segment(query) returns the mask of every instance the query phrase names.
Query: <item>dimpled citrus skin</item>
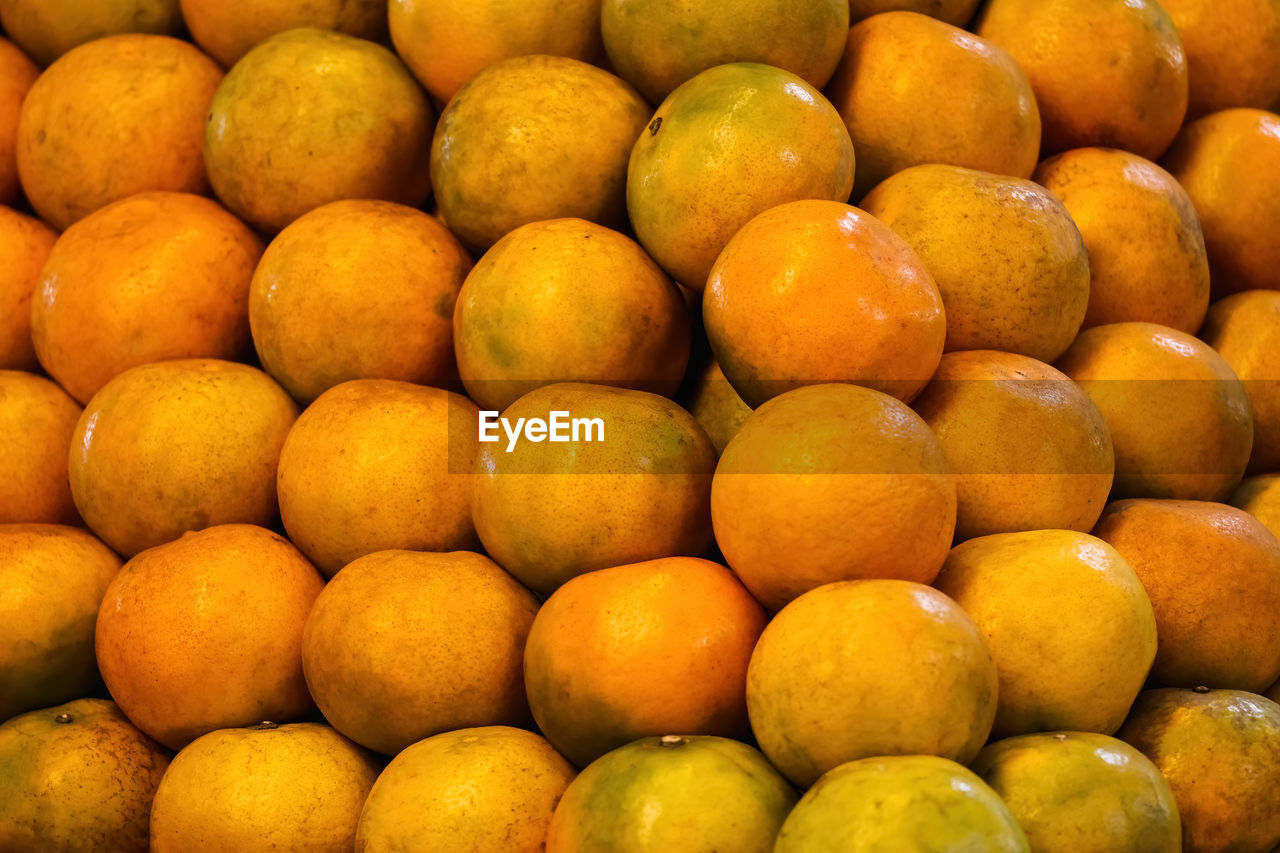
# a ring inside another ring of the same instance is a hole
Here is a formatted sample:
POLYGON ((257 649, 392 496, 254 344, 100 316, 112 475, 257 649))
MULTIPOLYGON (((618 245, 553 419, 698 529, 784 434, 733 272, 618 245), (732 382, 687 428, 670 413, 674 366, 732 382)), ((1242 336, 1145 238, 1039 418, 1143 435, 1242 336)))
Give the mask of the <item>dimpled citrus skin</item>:
POLYGON ((0 204, 12 204, 17 198, 19 188, 16 159, 17 136, 21 107, 27 93, 39 74, 39 70, 19 48, 8 40, 0 37, 0 204))
POLYGON ((949 164, 1023 178, 1029 177, 1036 164, 1041 138, 1041 118, 1027 76, 1001 47, 946 23, 909 11, 896 11, 866 19, 849 30, 845 55, 825 91, 847 125, 857 154, 857 169, 852 199, 861 199, 882 180, 910 166, 928 163, 949 164))
POLYGON ((31 338, 31 301, 42 268, 57 237, 57 233, 40 221, 10 208, 0 206, 0 369, 35 371, 39 365, 31 338))
POLYGON ((1280 473, 1258 475, 1245 478, 1230 497, 1229 503, 1233 506, 1245 510, 1259 520, 1280 539, 1280 473))
POLYGON ((1268 289, 1237 293, 1219 300, 1211 306, 1199 336, 1225 359, 1241 381, 1253 412, 1254 438, 1247 471, 1252 474, 1280 470, 1280 293, 1268 289))
POLYGON ((1170 16, 1178 31, 1186 54, 1189 85, 1188 117, 1193 119, 1214 111, 1236 107, 1273 108, 1280 100, 1280 5, 1271 0, 1160 0, 1160 4, 1170 16))
POLYGON ((722 453, 729 442, 750 415, 752 411, 725 377, 714 356, 708 353, 704 357, 704 365, 685 386, 677 399, 694 417, 712 441, 718 453, 722 453))
POLYGON ((979 0, 849 0, 850 14, 850 23, 853 24, 873 15, 891 11, 910 11, 928 15, 958 27, 963 27, 972 17, 974 11, 979 4, 979 0))
POLYGON ((691 289, 702 290, 715 259, 735 232, 755 215, 785 202, 803 199, 847 200, 854 180, 854 149, 838 113, 822 95, 794 74, 757 63, 733 63, 706 70, 680 86, 663 101, 632 150, 627 175, 627 208, 639 242, 671 276, 691 289))
POLYGON ((79 405, 55 383, 41 376, 20 371, 0 370, 0 469, 6 473, 0 480, 0 523, 21 522, 79 524, 80 520, 68 482, 67 460, 81 410, 79 405))
POLYGON ((42 66, 47 66, 59 57, 78 45, 108 36, 131 33, 146 33, 177 36, 181 33, 183 21, 178 0, 5 0, 0 6, 0 22, 9 37, 19 44, 30 57, 42 66))
POLYGON ((373 41, 385 42, 387 25, 385 0, 310 0, 300 3, 295 0, 255 0, 251 3, 229 3, 222 0, 181 0, 182 16, 194 40, 201 48, 228 69, 253 47, 273 35, 299 27, 313 27, 335 31, 373 41))

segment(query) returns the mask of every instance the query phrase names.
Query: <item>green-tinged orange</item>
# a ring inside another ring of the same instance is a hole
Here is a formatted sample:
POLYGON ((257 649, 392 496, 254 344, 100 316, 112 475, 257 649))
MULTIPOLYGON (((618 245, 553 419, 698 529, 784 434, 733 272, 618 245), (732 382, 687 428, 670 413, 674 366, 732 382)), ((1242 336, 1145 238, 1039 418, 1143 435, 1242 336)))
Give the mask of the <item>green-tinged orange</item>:
POLYGON ((39 366, 31 336, 31 303, 41 270, 57 237, 56 233, 41 221, 10 208, 0 206, 0 369, 35 371, 39 366))
POLYGON ((1252 447, 1247 469, 1250 474, 1280 471, 1280 292, 1269 290, 1243 291, 1221 299, 1211 305, 1198 336, 1224 359, 1241 381, 1252 412, 1254 428, 1252 447))
POLYGON ((6 473, 0 480, 0 523, 28 522, 35 523, 80 524, 80 520, 69 484, 67 462, 81 410, 79 405, 55 383, 37 374, 0 369, 0 469, 6 473))
POLYGON ((691 361, 691 373, 686 379, 686 385, 677 399, 694 417, 709 437, 719 453, 723 453, 727 445, 750 415, 752 411, 725 377, 718 363, 710 352, 702 356, 702 367, 691 361))
POLYGON ((4 0, 0 5, 0 23, 9 38, 21 46, 30 57, 42 66, 47 66, 66 52, 84 43, 109 36, 132 33, 145 33, 178 36, 183 29, 183 19, 178 0, 4 0))
POLYGON ((253 47, 272 36, 298 27, 313 27, 385 43, 387 32, 387 1, 383 0, 254 0, 250 2, 227 2, 223 0, 180 0, 183 18, 194 40, 202 49, 228 69, 253 47))

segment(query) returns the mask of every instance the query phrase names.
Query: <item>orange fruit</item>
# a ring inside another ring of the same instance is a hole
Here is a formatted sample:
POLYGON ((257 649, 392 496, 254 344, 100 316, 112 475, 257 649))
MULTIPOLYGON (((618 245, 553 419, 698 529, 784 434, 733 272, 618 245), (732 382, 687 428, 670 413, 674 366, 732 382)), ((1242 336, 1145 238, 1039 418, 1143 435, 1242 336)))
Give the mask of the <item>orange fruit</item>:
POLYGON ((477 408, 470 400, 455 393, 389 380, 354 380, 331 388, 306 409, 293 425, 280 452, 277 485, 282 522, 291 539, 326 576, 332 576, 348 563, 371 552, 392 549, 443 551, 473 548, 477 542, 470 511, 471 475, 477 454, 477 408))
POLYGON ((201 153, 203 121, 223 74, 216 64, 192 45, 167 36, 131 34, 98 39, 70 51, 38 78, 23 103, 17 138, 17 169, 26 196, 39 216, 60 231, 102 207, 136 193, 152 191, 207 193, 209 186, 201 153))
POLYGON ((438 734, 413 744, 397 754, 378 778, 361 812, 355 843, 355 853, 414 849, 426 839, 473 850, 501 850, 510 853, 542 853, 552 813, 575 772, 572 766, 541 737, 531 732, 506 726, 487 726, 438 734), (465 799, 456 795, 461 789, 469 792, 465 799))
POLYGON ((1032 182, 938 163, 907 168, 881 183, 862 201, 862 207, 907 241, 937 284, 946 310, 946 350, 995 349, 1051 362, 1070 345, 1081 325, 1089 298, 1089 258, 1081 236, 1065 207, 1045 189, 1032 182))
POLYGON ((418 207, 430 193, 428 147, 435 122, 434 111, 425 94, 396 55, 373 42, 326 30, 298 28, 268 38, 238 61, 220 85, 208 110, 204 141, 204 160, 213 189, 230 210, 263 232, 277 232, 307 212, 333 201, 352 198, 386 200, 418 207))
POLYGON ((1232 494, 1229 501, 1231 505, 1244 510, 1256 518, 1275 535, 1280 539, 1280 473, 1258 475, 1245 478, 1232 494))
POLYGON ((1084 327, 1131 321, 1153 322, 1194 335, 1202 322, 1209 298, 1210 276, 1203 235, 1190 197, 1170 174, 1150 161, 1122 150, 1095 148, 1074 149, 1043 161, 1032 177, 1062 201, 1082 236, 1087 249, 1091 278, 1084 327))
POLYGON ((0 36, 0 204, 11 204, 17 199, 19 188, 16 159, 18 126, 22 104, 28 92, 39 74, 39 70, 24 53, 11 42, 0 36))
POLYGON ((225 67, 230 68, 253 47, 272 36, 295 28, 308 27, 334 31, 372 41, 385 42, 387 33, 386 0, 308 0, 304 4, 291 0, 252 0, 248 2, 228 3, 223 0, 181 0, 182 15, 194 41, 206 52, 225 67))
POLYGON ((1161 155, 1178 131, 1186 111, 1188 99, 1187 66, 1182 44, 1171 18, 1154 0, 994 0, 986 4, 975 22, 977 34, 1007 50, 1023 69, 1031 82, 1043 121, 1043 149, 1050 154, 1077 147, 1104 146, 1123 149, 1153 160, 1161 155))
POLYGON ((686 385, 677 399, 693 416, 711 440, 718 453, 722 452, 750 415, 752 411, 725 377, 713 355, 706 353, 702 358, 702 367, 698 368, 695 362, 686 377, 686 385))
POLYGON ((1211 305, 1199 337, 1220 354, 1241 380, 1253 414, 1254 438, 1247 471, 1256 473, 1280 470, 1280 291, 1257 290, 1238 293, 1224 298, 1211 305))
POLYGON ((1110 505, 1093 532, 1120 552, 1139 575, 1155 610, 1159 643, 1152 674, 1155 683, 1178 687, 1205 685, 1261 692, 1280 676, 1280 626, 1273 617, 1280 605, 1280 543, 1261 522, 1242 510, 1209 501, 1121 500, 1110 505))
POLYGON ((911 166, 928 163, 943 163, 1023 178, 1029 177, 1037 160, 1041 135, 1040 115, 1027 76, 1002 48, 949 24, 912 11, 893 11, 867 18, 849 29, 845 54, 826 91, 848 127, 858 157, 853 199, 861 199, 876 185, 893 174, 911 166))
POLYGON ((0 5, 0 22, 9 37, 41 66, 46 66, 73 48, 90 41, 120 34, 141 33, 178 36, 182 31, 183 22, 178 0, 4 0, 0 5))
POLYGON ((1133 569, 1112 546, 1088 534, 1065 530, 1040 530, 982 536, 954 547, 933 585, 962 607, 983 634, 994 656, 999 676, 998 707, 993 732, 996 737, 1060 730, 1112 734, 1119 728, 1146 679, 1156 654, 1156 621, 1151 602, 1133 569))
POLYGON ((1214 0, 1160 0, 1160 4, 1170 16, 1178 31, 1186 56, 1189 84, 1188 116, 1192 118, 1223 109, 1238 107, 1271 108, 1280 102, 1280 6, 1272 0, 1214 0))
POLYGON ((245 355, 250 345, 247 305, 251 275, 263 251, 262 243, 251 230, 216 203, 204 197, 177 193, 146 193, 123 199, 95 212, 68 229, 55 243, 40 274, 32 302, 30 335, 42 366, 83 404, 110 380, 128 368, 163 360, 198 357, 234 359, 245 355))
POLYGON ((74 429, 69 470, 72 497, 91 530, 126 559, 145 549, 177 539, 183 532, 231 522, 268 525, 277 517, 276 472, 280 449, 298 411, 285 392, 261 372, 248 366, 213 360, 176 360, 134 367, 115 378, 94 397, 74 429))
POLYGON ((180 749, 198 737, 216 729, 247 725, 260 720, 291 721, 313 708, 302 671, 301 646, 304 622, 324 583, 314 568, 288 541, 263 528, 245 524, 223 524, 192 533, 139 554, 124 565, 108 587, 96 624, 96 652, 103 679, 116 702, 135 725, 171 749, 180 749))
POLYGON ((681 84, 707 68, 732 62, 756 62, 780 68, 799 76, 818 90, 826 84, 841 56, 849 23, 849 0, 742 0, 734 5, 731 15, 713 4, 694 4, 673 0, 603 0, 600 23, 604 46, 614 69, 652 103, 657 104, 681 84))
POLYGON ((265 370, 299 400, 308 403, 329 388, 351 379, 392 379, 445 387, 454 377, 452 318, 457 294, 472 263, 466 251, 439 221, 417 210, 385 201, 345 200, 321 206, 299 218, 273 239, 255 270, 249 292, 248 315, 254 343, 265 370))
POLYGON ((0 469, 6 473, 0 481, 0 523, 14 522, 80 524, 80 516, 75 507, 68 481, 67 459, 81 409, 59 386, 43 377, 20 371, 0 370, 0 469))
POLYGON ((431 147, 431 178, 440 215, 463 243, 479 254, 522 224, 573 216, 615 228, 625 226, 625 186, 628 155, 651 110, 630 86, 614 75, 572 58, 536 55, 512 58, 486 68, 457 93, 443 111, 431 147))
POLYGON ((1262 110, 1241 108, 1221 111, 1187 124, 1161 163, 1178 180, 1191 198, 1202 227, 1210 266, 1213 293, 1216 297, 1250 289, 1275 289, 1280 287, 1280 245, 1272 238, 1280 222, 1280 115, 1262 110))
POLYGON ((580 767, 608 752, 635 740, 663 732, 696 735, 738 736, 746 732, 745 680, 750 654, 767 620, 764 611, 726 567, 697 558, 674 557, 593 571, 568 581, 545 601, 534 621, 524 653, 524 678, 531 710, 540 730, 557 749, 580 767))
POLYGON ((462 550, 445 554, 390 550, 367 555, 350 563, 327 584, 308 619, 301 649, 308 687, 322 713, 337 730, 363 746, 391 755, 428 736, 469 726, 523 724, 529 717, 521 674, 521 654, 538 605, 533 595, 486 557, 462 550))
POLYGON ((48 255, 58 235, 40 221, 7 207, 0 206, 0 368, 30 371, 38 369, 39 365, 31 337, 30 324, 33 293, 48 255))
POLYGON ((485 409, 505 409, 520 396, 548 383, 578 381, 643 390, 670 396, 678 389, 688 361, 690 326, 685 300, 669 278, 634 241, 619 233, 581 219, 558 219, 523 225, 506 235, 483 256, 463 285, 453 317, 459 373, 470 397, 485 409))
POLYGON ((910 11, 928 15, 958 27, 963 27, 972 17, 974 11, 979 4, 979 0, 849 0, 850 14, 850 22, 854 24, 870 16, 891 11, 910 11))
POLYGON ((703 289, 715 260, 732 236, 755 215, 786 202, 804 199, 847 200, 854 176, 854 150, 843 122, 831 104, 804 80, 784 70, 755 63, 732 63, 703 71, 677 88, 664 100, 631 151, 627 177, 627 209, 639 242, 675 280, 696 291, 703 289))
POLYGON ((955 485, 957 500, 956 537, 961 540, 998 533, 1047 529, 1090 530, 1102 511, 1113 483, 1114 453, 1106 423, 1094 402, 1061 372, 1029 357, 986 350, 946 353, 930 383, 912 405, 937 437, 955 485))
POLYGON ((436 100, 446 104, 464 84, 485 68, 514 57, 535 54, 566 57, 596 64, 604 57, 600 31, 600 0, 535 0, 514 6, 501 0, 452 0, 424 3, 413 0, 391 0, 387 8, 391 37, 397 52, 436 100))
POLYGON ((206 853, 237 853, 249 850, 291 849, 330 853, 350 853, 360 811, 380 769, 380 762, 326 725, 315 723, 278 724, 265 722, 253 727, 213 731, 193 741, 175 757, 157 789, 151 815, 150 848, 153 853, 189 851, 194 843, 206 853))
POLYGON ((783 204, 759 214, 734 234, 711 269, 701 309, 708 339, 724 373, 747 404, 756 406, 777 395, 813 383, 845 382, 862 385, 909 401, 923 388, 938 365, 946 331, 943 302, 932 276, 909 245, 876 219, 842 202, 810 200, 783 204))
POLYGON ((50 524, 0 524, 0 581, 7 593, 0 600, 0 721, 37 708, 43 708, 90 694, 100 683, 94 652, 94 628, 101 600, 122 562, 104 545, 82 529, 50 524))
POLYGON ((803 592, 833 581, 867 578, 895 578, 930 583, 945 560, 952 541, 956 508, 956 495, 940 445, 923 420, 895 398, 855 386, 833 384, 805 387, 769 401, 753 412, 727 446, 717 467, 710 496, 716 541, 728 562, 754 596, 774 612, 803 592))
POLYGON ((1113 442, 1116 460, 1113 496, 1224 500, 1240 480, 1248 462, 1253 435, 1252 417, 1245 389, 1226 361, 1203 342, 1177 330, 1151 323, 1125 322, 1085 329, 1055 366, 1081 386, 1102 412, 1113 442))

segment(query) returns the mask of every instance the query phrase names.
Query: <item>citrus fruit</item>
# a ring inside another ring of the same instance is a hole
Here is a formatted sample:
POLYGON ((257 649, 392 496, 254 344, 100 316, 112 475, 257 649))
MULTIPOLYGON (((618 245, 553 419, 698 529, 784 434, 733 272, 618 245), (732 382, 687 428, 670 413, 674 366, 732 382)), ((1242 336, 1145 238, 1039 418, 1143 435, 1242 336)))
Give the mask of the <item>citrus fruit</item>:
POLYGON ((1264 290, 1237 293, 1219 300, 1211 306, 1199 336, 1223 358, 1241 380, 1252 411, 1254 428, 1253 443, 1247 470, 1251 473, 1270 472, 1280 469, 1280 292, 1264 290))
POLYGON ((20 45, 27 54, 42 66, 46 66, 73 48, 87 42, 109 36, 132 33, 145 33, 177 36, 181 32, 183 22, 178 0, 4 0, 0 5, 0 22, 9 38, 20 45))
POLYGON ((295 28, 310 27, 335 31, 373 41, 385 42, 387 33, 386 0, 310 0, 300 3, 289 0, 252 0, 248 2, 228 3, 223 0, 180 0, 183 17, 193 39, 202 49, 225 67, 231 67, 253 47, 272 36, 295 28))
POLYGON ((29 371, 37 369, 39 365, 31 338, 30 326, 32 296, 42 268, 57 237, 56 233, 41 221, 7 207, 0 206, 0 368, 29 371))
POLYGON ((23 52, 9 40, 0 37, 0 204, 11 204, 17 199, 19 188, 16 159, 17 134, 22 104, 29 90, 39 74, 39 70, 23 52))
POLYGON ((1280 539, 1280 473, 1259 475, 1245 478, 1233 493, 1229 501, 1231 505, 1244 510, 1256 518, 1275 535, 1280 539))
POLYGON ((1189 88, 1188 117, 1193 118, 1219 110, 1236 107, 1272 108, 1280 102, 1280 7, 1272 0, 1234 0, 1211 2, 1207 0, 1160 0, 1160 5, 1168 13, 1177 29, 1186 54, 1189 88))
POLYGON ((964 26, 972 17, 974 11, 979 4, 977 0, 849 0, 850 14, 850 22, 855 23, 873 15, 893 11, 910 11, 928 15, 958 27, 964 26))
POLYGON ((72 448, 72 439, 82 410, 57 384, 43 377, 20 371, 0 370, 0 469, 6 473, 0 480, 0 523, 18 522, 76 524, 80 521, 68 482, 67 458, 72 448))
POLYGON ((699 359, 703 364, 699 369, 692 359, 691 369, 686 378, 687 385, 677 399, 689 411, 711 440, 718 453, 722 453, 729 442, 753 412, 725 377, 718 363, 710 353, 706 353, 699 359))

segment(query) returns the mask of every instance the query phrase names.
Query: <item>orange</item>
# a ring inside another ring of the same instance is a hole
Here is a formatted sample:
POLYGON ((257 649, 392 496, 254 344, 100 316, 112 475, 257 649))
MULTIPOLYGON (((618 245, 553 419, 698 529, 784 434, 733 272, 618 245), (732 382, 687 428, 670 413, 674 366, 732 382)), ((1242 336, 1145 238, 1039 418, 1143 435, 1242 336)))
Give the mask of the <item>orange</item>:
POLYGON ((924 421, 896 399, 871 390, 840 384, 809 386, 775 398, 754 411, 727 446, 716 469, 710 500, 717 543, 733 569, 762 604, 774 612, 805 591, 835 581, 868 578, 895 578, 930 583, 945 560, 952 541, 956 509, 956 495, 940 445, 924 421))
POLYGON ((350 853, 360 811, 380 769, 380 762, 324 724, 312 723, 279 724, 265 722, 251 728, 223 729, 199 737, 175 757, 157 789, 151 817, 150 850, 154 853, 185 853, 195 844, 205 853, 238 853, 249 850, 289 849, 331 853, 350 853))
POLYGON ((958 27, 964 27, 972 16, 980 0, 849 0, 850 14, 850 22, 855 24, 865 18, 885 12, 896 11, 910 11, 928 15, 958 27))
POLYGON ((625 187, 628 155, 651 110, 627 83, 607 72, 572 58, 537 55, 512 58, 486 68, 457 93, 442 113, 431 147, 431 178, 440 215, 464 244, 479 254, 520 225, 542 220, 577 217, 618 229, 625 225, 625 187))
POLYGON ((44 708, 89 694, 100 684, 94 652, 94 627, 103 595, 121 565, 119 558, 94 537, 77 528, 44 524, 0 524, 0 581, 7 593, 0 600, 0 721, 37 708, 44 708))
POLYGON ((1113 482, 1114 452, 1106 423, 1094 402, 1077 386, 1056 369, 1025 356, 986 350, 945 353, 934 378, 912 405, 937 437, 955 484, 957 499, 956 539, 962 540, 998 533, 1051 528, 1089 531, 1100 515, 1113 482))
POLYGON ((202 49, 228 69, 253 47, 270 37, 291 29, 309 27, 335 31, 373 41, 385 42, 387 33, 386 0, 309 0, 301 4, 293 0, 250 0, 246 2, 229 3, 224 0, 181 0, 182 14, 193 39, 202 49))
POLYGON ((686 3, 681 0, 604 0, 601 9, 601 28, 605 50, 616 72, 656 105, 681 84, 707 68, 733 62, 755 62, 781 68, 800 77, 819 90, 827 83, 841 56, 849 20, 849 0, 739 0, 729 14, 713 4, 686 3))
POLYGON ((391 37, 397 52, 437 102, 447 103, 465 83, 485 68, 514 57, 535 54, 559 56, 595 63, 603 58, 600 29, 600 0, 534 0, 513 5, 500 0, 390 0, 387 10, 391 37))
POLYGON ((1112 439, 1116 463, 1113 496, 1224 500, 1240 480, 1248 462, 1253 435, 1252 415, 1245 389, 1226 361, 1203 342, 1177 330, 1151 323, 1125 322, 1086 329, 1056 363, 1056 367, 1082 387, 1102 412, 1112 439))
POLYGON ((704 71, 680 86, 664 100, 632 149, 627 174, 627 209, 639 242, 675 280, 697 292, 703 289, 715 260, 734 234, 754 216, 784 202, 806 199, 847 200, 853 184, 854 149, 840 115, 820 93, 799 77, 781 69, 754 63, 731 63, 704 71))
POLYGON ((39 365, 31 338, 30 326, 32 297, 42 269, 57 236, 48 226, 38 220, 0 205, 0 369, 35 370, 39 365))
POLYGON ((1005 49, 1021 66, 1031 81, 1043 123, 1043 149, 1050 154, 1087 145, 1121 148, 1152 160, 1160 156, 1178 131, 1188 104, 1187 64, 1181 41, 1169 15, 1153 0, 993 0, 984 6, 975 23, 976 33, 1005 49))
POLYGON ((922 389, 936 368, 943 349, 946 326, 942 299, 932 276, 910 246, 875 218, 842 202, 812 200, 779 205, 756 216, 733 235, 710 271, 702 308, 707 337, 725 375, 747 404, 756 406, 781 393, 813 383, 844 382, 862 385, 909 401, 922 389))
POLYGON ((1156 684, 1182 687, 1200 685, 1261 692, 1280 676, 1280 626, 1273 617, 1280 605, 1280 542, 1262 523, 1244 511, 1223 504, 1196 501, 1128 500, 1111 503, 1094 532, 1121 553, 1139 575, 1155 611, 1160 642, 1151 676, 1156 684))
POLYGON ((687 363, 690 344, 690 325, 685 301, 673 283, 635 242, 619 233, 581 219, 558 219, 522 225, 504 237, 483 256, 463 285, 453 317, 459 373, 472 399, 485 409, 504 409, 526 392, 554 382, 579 381, 637 389, 672 396, 679 386, 687 363))
POLYGON ((147 548, 177 539, 183 532, 231 522, 269 525, 277 517, 276 472, 280 449, 298 412, 285 392, 260 371, 244 365, 214 360, 176 360, 139 366, 117 376, 95 396, 75 427, 69 470, 72 496, 90 529, 126 559, 147 548))
POLYGON ((711 542, 709 496, 716 457, 713 445, 690 415, 670 400, 645 392, 589 384, 563 383, 541 387, 520 398, 503 413, 510 429, 517 431, 520 417, 550 420, 553 411, 581 421, 578 442, 562 419, 561 435, 571 440, 556 443, 521 438, 512 443, 499 424, 490 422, 490 440, 481 444, 472 499, 473 520, 483 546, 498 563, 535 591, 546 595, 574 576, 593 570, 671 556, 695 556, 703 553, 711 542))
POLYGON ((1244 510, 1255 517, 1276 536, 1280 539, 1280 473, 1253 476, 1245 478, 1232 494, 1229 501, 1231 505, 1244 510))
POLYGON ((1059 730, 1112 734, 1119 728, 1146 679, 1157 651, 1156 621, 1151 602, 1132 567, 1112 546, 1088 534, 1064 530, 1040 530, 982 536, 954 547, 933 585, 960 605, 981 630, 993 654, 999 675, 998 706, 993 732, 995 737, 1059 730))
POLYGON ((302 216, 273 239, 254 273, 249 293, 248 315, 254 343, 265 370, 299 400, 308 403, 329 388, 347 380, 368 378, 400 380, 445 387, 455 376, 451 323, 457 294, 472 263, 464 249, 439 221, 415 209, 385 201, 347 200, 327 204, 302 216))
POLYGON ((1242 381, 1253 414, 1254 438, 1248 468, 1249 473, 1280 471, 1280 291, 1257 290, 1239 293, 1219 300, 1211 306, 1199 336, 1218 352, 1242 381))
POLYGON ((1194 205, 1202 227, 1210 265, 1213 294, 1224 295, 1250 289, 1275 289, 1280 286, 1280 245, 1272 238, 1280 224, 1280 115, 1262 110, 1241 108, 1221 111, 1187 124, 1161 163, 1183 185, 1194 205))
POLYGON ((913 248, 938 285, 946 312, 946 350, 996 349, 1051 362, 1069 346, 1081 326, 1089 298, 1089 258, 1081 236, 1065 207, 1045 189, 1030 181, 941 164, 913 166, 885 180, 863 200, 862 207, 900 236, 913 248))
POLYGON ((308 685, 322 713, 336 729, 362 745, 392 756, 424 737, 465 727, 524 724, 529 718, 521 672, 521 654, 538 605, 533 595, 487 558, 464 550, 444 554, 389 550, 368 555, 350 563, 327 584, 307 621, 301 653, 308 685))
POLYGON ((11 39, 22 47, 40 66, 46 66, 73 48, 87 42, 109 36, 132 33, 145 33, 177 36, 181 33, 183 22, 178 0, 4 0, 0 5, 0 24, 11 39))
POLYGON ((28 200, 42 219, 61 230, 104 206, 133 194, 150 191, 208 193, 209 183, 201 153, 203 122, 223 74, 215 63, 190 44, 166 36, 133 34, 106 37, 75 48, 52 65, 33 85, 23 104, 17 138, 17 169, 28 200))
POLYGON ((131 367, 169 359, 199 357, 236 359, 246 354, 250 345, 247 305, 251 275, 263 251, 262 244, 252 231, 216 203, 200 196, 176 193, 146 193, 125 198, 89 215, 66 231, 54 245, 41 272, 32 301, 31 337, 42 366, 83 404, 111 379, 131 367))
POLYGON ((893 11, 868 18, 849 29, 845 54, 826 91, 850 130, 858 162, 853 198, 861 199, 876 185, 893 174, 911 166, 928 163, 943 163, 1023 178, 1029 177, 1037 160, 1041 136, 1041 119, 1028 77, 1002 48, 956 27, 912 11, 893 11))
POLYGON ((394 53, 375 43, 339 33, 311 28, 298 28, 270 37, 247 53, 228 73, 208 108, 204 142, 204 158, 212 188, 229 209, 263 232, 277 232, 310 210, 333 201, 352 198, 386 200, 418 207, 430 194, 428 147, 435 122, 434 109, 410 73, 394 53))
POLYGON ((0 370, 0 469, 5 472, 0 481, 0 523, 18 522, 80 524, 80 516, 74 504, 68 480, 67 460, 81 409, 59 386, 43 377, 20 371, 0 370))
POLYGON ((827 584, 801 596, 774 617, 763 633, 752 656, 748 671, 747 700, 753 732, 763 752, 793 783, 806 788, 826 772, 846 762, 871 756, 931 754, 966 763, 974 758, 989 735, 996 710, 997 672, 982 633, 955 602, 932 588, 901 580, 866 580, 827 584))
POLYGON ((1043 161, 1032 177, 1062 201, 1082 236, 1087 250, 1091 277, 1084 327, 1131 321, 1153 322, 1194 335, 1203 320, 1210 293, 1209 269, 1202 230, 1189 196, 1169 173, 1150 161, 1122 150, 1098 148, 1075 149, 1043 161))
POLYGON ((534 621, 524 653, 524 676, 531 710, 540 730, 558 750, 579 766, 585 766, 607 752, 635 740, 665 732, 698 735, 738 736, 746 732, 745 681, 750 654, 767 620, 764 611, 727 568, 702 559, 674 557, 594 571, 570 580, 546 600, 534 621))
POLYGON ((1236 107, 1271 108, 1280 101, 1280 5, 1270 0, 1159 0, 1178 30, 1186 55, 1189 83, 1188 117, 1194 118, 1219 110, 1236 107))
POLYGON ((532 732, 505 726, 489 726, 442 733, 417 742, 399 753, 379 776, 361 812, 355 843, 356 853, 413 849, 429 838, 441 846, 456 845, 458 849, 501 850, 510 853, 542 853, 552 813, 575 772, 572 766, 542 738, 532 732), (461 789, 469 792, 467 797, 456 796, 461 789))
POLYGON ((260 720, 290 721, 313 708, 302 671, 301 646, 304 622, 324 583, 317 571, 288 541, 263 528, 242 523, 213 526, 148 550, 127 562, 108 587, 96 625, 96 654, 103 678, 115 701, 135 725, 171 749, 181 749, 196 738, 216 729, 247 725, 260 720))
POLYGON ((390 549, 451 551, 478 545, 470 513, 471 475, 478 451, 476 406, 459 394, 390 380, 352 380, 329 389, 300 415, 281 448, 277 484, 282 521, 291 539, 326 576, 331 576, 352 560, 373 552, 390 549))
POLYGON ((699 370, 694 362, 686 379, 686 385, 677 399, 689 411, 711 440, 718 453, 722 452, 750 415, 752 411, 725 377, 713 355, 707 353, 701 358, 703 365, 699 370))
POLYGON ((0 204, 11 204, 17 199, 19 188, 16 159, 17 135, 22 102, 39 74, 39 69, 12 42, 0 37, 0 204))

